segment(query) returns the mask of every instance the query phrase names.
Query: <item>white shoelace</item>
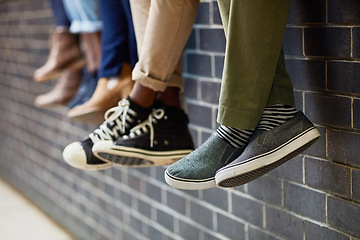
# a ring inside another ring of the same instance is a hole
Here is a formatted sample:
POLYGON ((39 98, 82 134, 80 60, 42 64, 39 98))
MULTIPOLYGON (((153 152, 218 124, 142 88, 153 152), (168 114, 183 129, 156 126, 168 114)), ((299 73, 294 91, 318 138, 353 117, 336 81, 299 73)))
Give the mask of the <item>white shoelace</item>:
POLYGON ((101 126, 88 136, 94 143, 100 140, 114 140, 119 137, 119 132, 124 135, 126 127, 128 127, 128 122, 133 122, 134 120, 130 117, 128 113, 136 117, 136 112, 131 109, 129 101, 124 99, 118 102, 118 106, 112 108, 106 111, 104 115, 105 121, 101 126), (111 124, 112 128, 110 129, 107 124, 111 124))
POLYGON ((154 139, 154 130, 153 123, 156 124, 158 120, 162 119, 165 115, 165 111, 162 109, 154 109, 150 115, 149 114, 148 119, 131 129, 129 135, 122 136, 125 140, 131 138, 142 135, 143 133, 147 133, 150 129, 150 145, 151 149, 153 147, 154 139))

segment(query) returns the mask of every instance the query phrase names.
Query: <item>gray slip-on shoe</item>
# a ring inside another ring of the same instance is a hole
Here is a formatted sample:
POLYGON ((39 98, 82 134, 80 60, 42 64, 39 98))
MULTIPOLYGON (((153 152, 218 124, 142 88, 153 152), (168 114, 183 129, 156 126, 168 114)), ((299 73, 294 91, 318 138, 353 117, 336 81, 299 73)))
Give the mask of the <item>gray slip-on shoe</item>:
POLYGON ((218 170, 215 177, 216 183, 219 187, 233 187, 248 183, 249 182, 256 179, 272 170, 299 154, 314 143, 320 136, 319 132, 306 116, 302 112, 298 112, 294 117, 281 125, 268 131, 256 129, 247 146, 239 158, 218 170))
POLYGON ((169 166, 165 172, 165 181, 171 186, 175 188, 187 190, 198 190, 211 188, 216 186, 215 179, 215 174, 217 170, 234 160, 241 154, 244 148, 234 148, 228 144, 215 133, 213 133, 208 140, 204 142, 201 146, 185 157, 169 166))

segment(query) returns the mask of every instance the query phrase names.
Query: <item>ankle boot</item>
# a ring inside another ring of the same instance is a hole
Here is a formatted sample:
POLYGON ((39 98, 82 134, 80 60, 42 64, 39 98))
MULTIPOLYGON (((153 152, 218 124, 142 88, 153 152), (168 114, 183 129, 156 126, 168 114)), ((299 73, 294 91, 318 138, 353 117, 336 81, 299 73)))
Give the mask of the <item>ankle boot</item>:
POLYGON ((51 36, 50 49, 49 57, 44 65, 35 71, 33 77, 36 82, 42 82, 53 79, 58 76, 66 69, 78 70, 85 66, 85 61, 76 36, 72 34, 66 29, 60 28, 62 29, 55 29, 51 36))
POLYGON ((132 69, 129 64, 124 64, 122 71, 120 76, 115 79, 103 78, 99 79, 97 86, 94 93, 90 99, 85 103, 74 108, 68 112, 68 117, 75 121, 90 123, 95 124, 100 124, 105 121, 104 115, 107 110, 117 105, 120 100, 127 97, 132 89, 134 82, 131 76, 132 69))
POLYGON ((81 80, 81 70, 66 70, 63 74, 53 89, 49 92, 45 94, 39 96, 34 100, 34 105, 40 108, 53 107, 59 105, 66 105, 75 95, 79 87, 81 80))

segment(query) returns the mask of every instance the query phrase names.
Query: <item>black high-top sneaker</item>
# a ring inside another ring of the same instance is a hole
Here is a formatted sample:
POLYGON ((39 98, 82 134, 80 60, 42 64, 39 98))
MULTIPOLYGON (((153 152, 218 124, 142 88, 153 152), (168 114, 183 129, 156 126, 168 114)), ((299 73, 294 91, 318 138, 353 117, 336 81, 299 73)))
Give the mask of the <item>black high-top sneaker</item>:
POLYGON ((113 166, 113 163, 105 162, 94 156, 92 152, 93 143, 103 140, 107 140, 114 141, 121 136, 130 133, 130 129, 142 122, 147 118, 152 108, 142 108, 128 98, 124 99, 119 102, 117 107, 109 109, 105 114, 106 121, 95 130, 94 132, 90 133, 88 137, 81 141, 72 143, 65 147, 63 153, 63 157, 66 162, 73 167, 86 170, 100 170, 109 168, 113 166))
POLYGON ((95 143, 92 150, 95 155, 106 162, 113 163, 125 166, 141 167, 165 165, 171 164, 193 151, 194 147, 192 139, 188 129, 188 117, 182 109, 174 107, 167 106, 159 102, 154 105, 153 111, 146 120, 130 130, 130 133, 119 138, 115 142, 109 141, 99 141, 95 143))

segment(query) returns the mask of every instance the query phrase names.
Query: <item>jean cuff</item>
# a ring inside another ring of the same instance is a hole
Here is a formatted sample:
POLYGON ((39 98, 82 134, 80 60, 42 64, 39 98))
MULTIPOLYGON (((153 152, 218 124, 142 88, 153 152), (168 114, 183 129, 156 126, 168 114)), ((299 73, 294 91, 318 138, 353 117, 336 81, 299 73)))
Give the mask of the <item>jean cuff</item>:
POLYGON ((102 30, 102 21, 86 21, 73 20, 70 27, 70 32, 75 33, 89 33, 98 32, 102 30))

